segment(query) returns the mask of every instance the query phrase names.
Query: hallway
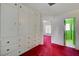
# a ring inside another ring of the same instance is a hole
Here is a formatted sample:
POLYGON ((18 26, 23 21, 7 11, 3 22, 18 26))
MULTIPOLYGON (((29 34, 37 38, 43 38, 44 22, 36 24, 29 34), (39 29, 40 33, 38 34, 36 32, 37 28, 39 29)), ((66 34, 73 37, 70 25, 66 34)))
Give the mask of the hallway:
POLYGON ((55 44, 51 44, 50 46, 44 45, 39 45, 26 52, 21 55, 22 56, 79 56, 79 50, 76 50, 76 49, 64 46, 62 46, 55 44))

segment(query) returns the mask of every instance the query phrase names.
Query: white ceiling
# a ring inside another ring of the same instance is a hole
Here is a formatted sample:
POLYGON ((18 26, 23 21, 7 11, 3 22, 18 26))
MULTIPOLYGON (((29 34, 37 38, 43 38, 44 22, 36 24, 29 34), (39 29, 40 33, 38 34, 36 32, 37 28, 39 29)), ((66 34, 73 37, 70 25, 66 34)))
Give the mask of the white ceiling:
POLYGON ((48 5, 48 3, 26 3, 23 5, 27 5, 25 6, 29 5, 28 6, 33 8, 34 9, 38 11, 43 15, 59 15, 73 10, 78 9, 79 9, 79 3, 56 3, 55 5, 51 6, 48 5))

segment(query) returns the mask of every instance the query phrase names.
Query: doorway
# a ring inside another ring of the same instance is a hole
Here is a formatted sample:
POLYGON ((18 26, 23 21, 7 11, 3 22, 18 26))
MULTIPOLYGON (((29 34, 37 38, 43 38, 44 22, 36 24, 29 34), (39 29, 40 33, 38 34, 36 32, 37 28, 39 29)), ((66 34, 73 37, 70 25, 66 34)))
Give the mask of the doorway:
POLYGON ((43 20, 43 44, 47 46, 50 45, 51 45, 51 22, 48 20, 43 20))
POLYGON ((68 18, 64 20, 65 28, 64 36, 65 42, 65 46, 66 46, 70 47, 75 48, 75 39, 76 41, 75 33, 76 35, 75 30, 75 26, 76 22, 75 24, 76 18, 74 17, 70 18, 68 18))

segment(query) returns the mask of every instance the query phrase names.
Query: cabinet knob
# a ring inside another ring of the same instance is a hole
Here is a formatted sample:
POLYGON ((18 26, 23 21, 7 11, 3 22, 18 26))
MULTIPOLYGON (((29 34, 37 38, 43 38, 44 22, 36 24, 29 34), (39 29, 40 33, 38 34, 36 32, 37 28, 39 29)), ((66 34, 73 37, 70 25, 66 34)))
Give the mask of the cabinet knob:
POLYGON ((22 8, 22 6, 19 7, 22 8))
POLYGON ((10 51, 10 49, 7 49, 7 51, 10 51))
POLYGON ((7 43, 10 43, 8 40, 7 43))
POLYGON ((16 6, 17 6, 17 3, 13 4, 16 6))

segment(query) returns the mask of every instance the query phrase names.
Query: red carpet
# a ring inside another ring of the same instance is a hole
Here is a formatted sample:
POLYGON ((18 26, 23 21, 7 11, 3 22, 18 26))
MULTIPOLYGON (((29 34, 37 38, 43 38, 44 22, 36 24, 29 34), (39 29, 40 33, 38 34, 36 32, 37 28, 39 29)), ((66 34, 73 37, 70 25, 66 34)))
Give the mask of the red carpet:
POLYGON ((79 56, 79 51, 72 48, 70 48, 68 47, 55 44, 51 44, 51 36, 44 35, 44 45, 39 45, 32 49, 22 54, 21 56, 79 56))
POLYGON ((36 47, 28 51, 21 55, 22 56, 79 56, 79 51, 72 48, 67 47, 54 44, 49 45, 51 46, 41 45, 39 45, 36 47))

